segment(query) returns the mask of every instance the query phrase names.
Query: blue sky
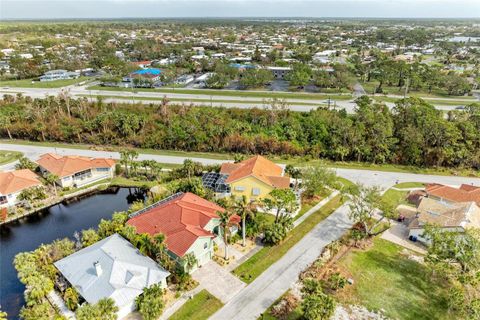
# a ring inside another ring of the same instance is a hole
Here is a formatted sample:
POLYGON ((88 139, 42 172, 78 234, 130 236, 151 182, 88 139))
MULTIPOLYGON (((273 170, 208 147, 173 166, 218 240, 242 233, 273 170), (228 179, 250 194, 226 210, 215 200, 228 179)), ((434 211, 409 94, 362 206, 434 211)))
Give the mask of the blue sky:
POLYGON ((454 18, 465 17, 480 18, 480 0, 112 0, 111 0, 0 0, 0 19, 41 19, 64 18, 92 18, 161 17, 303 17, 385 17, 389 18, 414 17, 437 18, 441 17, 454 18))

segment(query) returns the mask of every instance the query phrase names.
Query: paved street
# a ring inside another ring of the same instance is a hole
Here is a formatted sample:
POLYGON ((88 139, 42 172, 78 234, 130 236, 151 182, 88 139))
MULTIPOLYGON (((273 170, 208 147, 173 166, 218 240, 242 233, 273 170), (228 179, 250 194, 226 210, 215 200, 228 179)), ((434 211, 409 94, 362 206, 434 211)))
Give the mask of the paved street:
MULTIPOLYGON (((186 101, 180 103, 191 104, 201 106, 210 106, 231 108, 234 107, 246 109, 251 108, 265 108, 268 104, 263 103, 264 98, 258 97, 230 96, 202 94, 202 91, 198 89, 191 89, 191 93, 176 93, 172 92, 168 93, 152 90, 151 92, 139 91, 135 93, 128 91, 89 90, 84 86, 77 86, 73 85, 65 88, 19 88, 15 87, 5 88, 0 88, 0 94, 10 93, 11 94, 21 93, 26 96, 34 98, 43 98, 47 95, 57 95, 63 90, 68 90, 71 96, 76 97, 86 97, 90 100, 96 101, 96 96, 105 96, 104 102, 131 103, 156 104, 161 103, 161 100, 141 100, 141 98, 155 98, 160 99, 165 96, 170 99, 181 99, 186 101), (199 99, 205 101, 194 101, 199 99)), ((319 106, 327 106, 328 95, 320 99, 309 99, 307 94, 305 99, 287 99, 291 111, 307 111, 315 109, 319 106), (307 103, 312 105, 301 105, 307 103)), ((351 100, 331 100, 337 109, 344 109, 349 113, 355 113, 355 103, 351 100)), ((436 105, 437 108, 443 110, 453 110, 456 106, 446 106, 436 105)), ((355 90, 355 97, 363 89, 361 86, 355 90)), ((391 109, 395 104, 389 102, 385 104, 391 109)), ((465 100, 465 104, 473 101, 471 100, 465 100)), ((435 100, 442 100, 441 97, 435 100)))
POLYGON ((316 226, 301 240, 293 247, 278 261, 271 266, 255 280, 239 293, 221 309, 210 318, 213 320, 252 320, 256 319, 276 300, 291 287, 294 282, 298 279, 298 275, 312 263, 313 263, 327 244, 339 238, 347 230, 351 227, 351 223, 348 218, 348 207, 345 205, 338 209, 331 215, 316 226))
MULTIPOLYGON (((336 174, 354 182, 370 186, 377 186, 384 190, 388 189, 399 182, 414 182, 437 183, 450 185, 471 184, 480 186, 480 178, 430 175, 408 173, 388 172, 371 170, 351 169, 343 169, 337 168, 336 174)), ((26 156, 32 160, 37 160, 40 155, 48 152, 57 153, 61 155, 77 155, 93 157, 104 157, 108 158, 119 159, 120 157, 119 152, 100 151, 81 149, 59 148, 28 145, 21 145, 0 143, 0 150, 17 151, 23 152, 26 156)), ((140 154, 138 160, 154 160, 162 163, 181 164, 188 157, 144 154, 140 154)), ((204 164, 221 164, 227 160, 219 160, 203 158, 189 158, 204 164)), ((12 170, 15 164, 11 163, 0 167, 0 170, 12 170)))

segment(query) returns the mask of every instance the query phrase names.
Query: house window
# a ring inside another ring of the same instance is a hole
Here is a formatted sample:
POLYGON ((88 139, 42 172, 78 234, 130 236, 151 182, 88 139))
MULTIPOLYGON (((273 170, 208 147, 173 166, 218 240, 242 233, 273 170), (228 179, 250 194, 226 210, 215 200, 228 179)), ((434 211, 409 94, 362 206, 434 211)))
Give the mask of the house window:
POLYGON ((245 187, 243 186, 236 186, 235 189, 235 191, 245 191, 245 187))
POLYGON ((260 195, 260 189, 258 188, 253 188, 252 191, 252 195, 256 196, 260 195))
POLYGON ((206 241, 204 244, 204 249, 207 249, 208 248, 208 244, 206 241))
POLYGON ((99 172, 107 172, 111 169, 109 168, 97 168, 96 170, 99 172))

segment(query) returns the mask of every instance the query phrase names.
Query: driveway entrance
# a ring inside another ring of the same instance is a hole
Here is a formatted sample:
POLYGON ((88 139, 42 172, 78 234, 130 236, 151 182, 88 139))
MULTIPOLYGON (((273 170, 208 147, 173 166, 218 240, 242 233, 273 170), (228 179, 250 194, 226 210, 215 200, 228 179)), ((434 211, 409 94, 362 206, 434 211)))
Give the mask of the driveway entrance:
POLYGON ((214 261, 210 261, 192 273, 192 278, 200 283, 200 285, 224 303, 226 303, 232 299, 238 292, 246 286, 246 284, 233 275, 227 270, 219 265, 214 261))

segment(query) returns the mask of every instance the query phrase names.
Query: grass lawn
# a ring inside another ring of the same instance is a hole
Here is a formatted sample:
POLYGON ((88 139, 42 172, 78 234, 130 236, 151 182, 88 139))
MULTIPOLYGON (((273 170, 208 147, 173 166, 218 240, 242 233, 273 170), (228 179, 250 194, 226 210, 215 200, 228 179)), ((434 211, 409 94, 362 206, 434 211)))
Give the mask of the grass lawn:
MULTIPOLYGON (((431 104, 447 106, 452 106, 467 105, 471 103, 475 103, 476 101, 475 100, 469 101, 462 100, 458 100, 451 98, 453 99, 444 100, 426 99, 425 101, 431 104)), ((401 99, 396 98, 380 96, 374 96, 376 97, 371 97, 375 100, 383 102, 389 102, 393 103, 401 99)))
POLYGON ((111 180, 110 185, 114 186, 125 187, 146 187, 150 188, 154 186, 159 185, 159 182, 155 181, 136 180, 118 176, 116 177, 115 177, 111 180))
POLYGON ((339 266, 351 275, 354 280, 354 285, 348 286, 336 295, 339 302, 346 304, 361 304, 371 310, 378 310, 383 309, 386 315, 393 319, 417 320, 442 319, 459 319, 448 312, 444 297, 448 290, 436 281, 431 280, 431 274, 425 266, 407 258, 401 254, 403 248, 380 238, 375 238, 373 247, 366 250, 353 250, 339 260, 339 266))
POLYGON ((340 196, 337 196, 295 228, 289 232, 289 234, 283 242, 275 246, 267 246, 263 248, 235 269, 233 273, 245 282, 250 283, 269 267, 278 260, 320 222, 332 213, 340 206, 342 202, 340 196))
POLYGON ((425 187, 425 185, 424 183, 414 182, 403 182, 405 183, 400 183, 395 185, 394 187, 397 188, 418 188, 425 187))
POLYGON ((384 202, 389 204, 394 208, 400 204, 407 204, 407 202, 405 199, 407 196, 409 192, 407 191, 402 191, 390 189, 383 194, 382 199, 384 202))
MULTIPOLYGON (((263 103, 269 104, 263 100, 238 100, 206 99, 190 98, 192 99, 186 98, 168 98, 169 101, 174 102, 193 102, 202 103, 206 105, 212 103, 227 103, 234 104, 232 103, 253 104, 265 104, 263 103)), ((164 98, 156 97, 146 97, 138 96, 140 97, 132 96, 130 97, 126 96, 104 95, 97 95, 93 97, 100 98, 98 97, 107 99, 109 98, 118 99, 122 99, 128 101, 137 101, 141 100, 148 101, 160 101, 164 98)), ((319 106, 319 103, 299 102, 292 102, 291 104, 303 106, 319 106)), ((91 97, 89 95, 83 95, 83 94, 79 96, 91 97)))
MULTIPOLYGON (((427 98, 439 98, 464 99, 475 100, 475 97, 469 96, 456 96, 448 95, 445 90, 434 90, 430 93, 427 91, 410 91, 407 95, 412 97, 427 98)), ((404 88, 393 87, 389 86, 382 86, 383 90, 388 94, 393 95, 399 95, 403 96, 404 92, 404 88)), ((372 94, 375 89, 378 85, 379 81, 372 81, 370 82, 361 82, 361 84, 367 93, 368 94, 372 94)))
POLYGON ((57 88, 71 85, 75 84, 91 79, 87 77, 80 77, 77 79, 59 80, 42 82, 38 81, 33 81, 32 79, 14 80, 0 81, 0 87, 13 87, 36 88, 57 88))
MULTIPOLYGON (((300 99, 311 100, 326 99, 330 98, 334 100, 351 100, 352 98, 351 94, 325 93, 310 93, 288 92, 270 92, 266 91, 240 90, 223 90, 201 89, 181 89, 163 88, 157 89, 141 88, 137 88, 133 91, 138 91, 166 93, 189 94, 215 96, 223 96, 246 97, 268 98, 291 99, 300 99)), ((87 88, 87 90, 123 91, 132 91, 131 88, 112 87, 92 86, 87 88)))
POLYGON ((21 152, 11 151, 1 151, 0 149, 0 165, 3 165, 17 160, 22 157, 23 154, 21 152))
POLYGON ((204 289, 197 294, 190 300, 189 300, 178 310, 168 319, 170 320, 205 320, 207 319, 223 306, 222 302, 216 298, 204 289))

